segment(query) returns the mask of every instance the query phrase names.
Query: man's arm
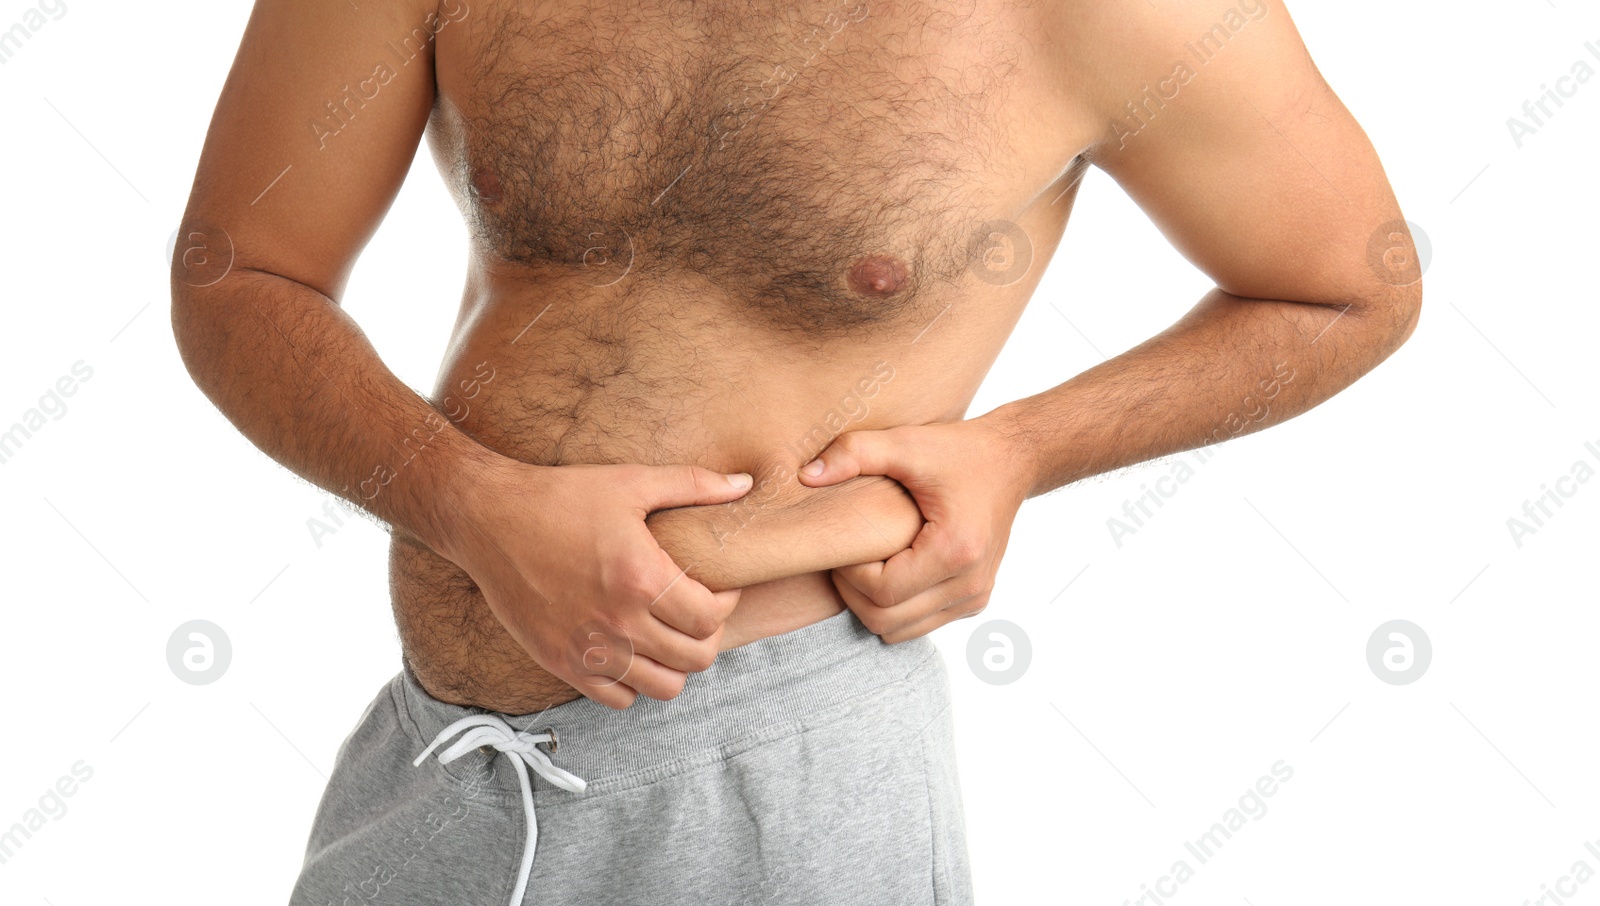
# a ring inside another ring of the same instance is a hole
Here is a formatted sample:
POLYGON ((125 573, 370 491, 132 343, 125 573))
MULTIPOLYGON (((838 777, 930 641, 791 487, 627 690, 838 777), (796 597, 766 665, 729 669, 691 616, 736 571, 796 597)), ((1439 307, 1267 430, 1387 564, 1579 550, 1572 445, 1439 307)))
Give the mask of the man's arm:
POLYGON ((453 26, 438 10, 470 14, 467 5, 417 0, 357 5, 316 0, 258 0, 208 133, 180 237, 172 274, 173 324, 180 352, 195 382, 252 443, 302 477, 353 501, 462 566, 478 583, 495 615, 535 662, 605 705, 625 708, 638 693, 668 699, 680 692, 687 673, 707 667, 716 656, 723 623, 737 602, 737 591, 716 595, 680 573, 650 535, 643 518, 654 509, 728 502, 746 491, 723 475, 688 466, 528 466, 479 446, 395 377, 338 304, 354 261, 390 206, 410 166, 434 101, 433 34, 453 26), (596 674, 582 658, 593 629, 626 637, 635 657, 596 674), (403 63, 391 48, 409 44, 422 51, 403 63))
POLYGON ((1411 335, 1420 309, 1420 280, 1400 212, 1375 153, 1363 132, 1314 67, 1285 9, 1273 0, 1245 1, 1230 20, 1199 7, 1119 0, 1062 4, 1063 34, 1063 53, 1080 84, 1091 86, 1087 110, 1107 127, 1083 155, 1117 180, 1183 254, 1215 280, 1218 286, 1179 322, 1156 337, 1042 394, 1014 402, 968 422, 847 434, 822 454, 819 474, 803 479, 819 487, 864 473, 893 476, 914 495, 929 521, 910 549, 886 562, 836 570, 836 583, 854 611, 888 642, 913 638, 984 607, 1020 501, 1095 474, 1258 430, 1314 407, 1376 366, 1411 335), (1223 38, 1195 44, 1214 25, 1224 25, 1223 38), (994 463, 995 470, 963 470, 971 460, 994 463), (1146 94, 1147 85, 1160 90, 1159 103, 1146 94))
POLYGON ((1276 0, 1255 0, 1229 25, 1209 6, 1156 11, 1138 1, 1100 5, 1093 27, 1122 28, 1143 52, 1083 59, 1080 71, 1097 69, 1104 80, 1098 106, 1108 124, 1105 138, 1084 155, 1116 180, 1179 250, 1218 284, 1179 322, 1153 339, 1037 397, 1000 408, 994 422, 1026 440, 1031 497, 1087 476, 1252 432, 1299 414, 1339 392, 1386 358, 1410 336, 1420 311, 1421 286, 1410 238, 1378 157, 1362 129, 1316 70, 1286 9, 1276 0))
POLYGON ((437 549, 452 549, 456 520, 442 501, 463 499, 482 476, 489 452, 468 438, 389 372, 339 301, 357 256, 378 226, 405 178, 434 100, 430 41, 421 58, 392 70, 382 84, 374 79, 373 60, 386 60, 382 45, 424 25, 428 3, 377 4, 362 12, 307 0, 265 0, 257 3, 213 116, 178 239, 171 272, 172 322, 178 349, 194 381, 234 425, 262 450, 309 481, 341 495, 437 549))
POLYGON ((885 479, 820 491, 795 487, 738 511, 717 507, 745 494, 714 473, 686 466, 529 466, 485 449, 438 412, 458 409, 448 398, 429 404, 391 373, 339 303, 354 262, 388 210, 413 160, 435 99, 432 34, 458 28, 470 5, 426 0, 356 5, 305 0, 259 0, 216 109, 182 225, 171 277, 173 326, 181 356, 198 386, 251 442, 300 476, 359 505, 469 571, 510 635, 543 667, 605 704, 626 707, 636 691, 670 699, 690 672, 707 666, 718 650, 721 626, 745 584, 884 557, 904 547, 921 523, 913 502, 885 479), (583 683, 589 624, 629 638, 636 660, 616 666, 629 680, 583 683), (801 530, 803 518, 826 518, 838 528, 827 533, 801 530), (422 51, 405 63, 390 48, 410 45, 422 51), (717 596, 692 579, 702 575, 716 584, 717 596), (681 582, 675 559, 695 565, 681 582))

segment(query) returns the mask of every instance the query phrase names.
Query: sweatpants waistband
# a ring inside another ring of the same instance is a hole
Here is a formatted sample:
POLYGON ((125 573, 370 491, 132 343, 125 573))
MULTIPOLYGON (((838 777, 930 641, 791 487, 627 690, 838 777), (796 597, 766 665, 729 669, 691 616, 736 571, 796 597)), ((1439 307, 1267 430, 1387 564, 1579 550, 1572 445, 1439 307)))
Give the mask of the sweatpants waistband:
MULTIPOLYGON (((395 679, 403 726, 414 735, 419 753, 444 728, 466 716, 494 714, 519 731, 553 730, 558 744, 548 752, 553 763, 589 781, 591 794, 631 786, 735 754, 739 750, 794 731, 795 724, 911 677, 941 653, 927 636, 893 645, 884 643, 847 610, 817 623, 720 652, 710 669, 689 675, 683 691, 671 700, 659 701, 640 695, 630 707, 619 711, 584 697, 538 712, 516 715, 445 703, 427 694, 408 666, 395 679)), ((442 768, 464 780, 467 769, 457 762, 442 768)), ((496 786, 517 784, 510 772, 501 772, 496 786)), ((543 777, 534 777, 536 791, 554 790, 543 777)))

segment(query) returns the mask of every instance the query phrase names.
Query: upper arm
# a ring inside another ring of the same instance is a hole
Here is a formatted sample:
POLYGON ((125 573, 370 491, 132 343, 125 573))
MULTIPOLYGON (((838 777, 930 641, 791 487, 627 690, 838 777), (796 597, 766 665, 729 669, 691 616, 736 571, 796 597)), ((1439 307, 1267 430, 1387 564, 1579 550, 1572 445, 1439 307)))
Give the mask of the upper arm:
POLYGON ((1080 18, 1074 32, 1088 37, 1069 55, 1106 131, 1084 155, 1113 177, 1183 254, 1228 293, 1240 297, 1368 307, 1415 308, 1420 270, 1404 266, 1403 254, 1383 253, 1409 240, 1392 190, 1366 134, 1319 74, 1281 0, 1234 0, 1234 4, 1150 4, 1145 0, 1104 0, 1069 4, 1080 18))
MULTIPOLYGON (((185 241, 233 244, 232 267, 266 271, 304 284, 337 300, 356 258, 392 203, 413 159, 434 100, 433 35, 440 28, 434 0, 355 4, 334 0, 257 0, 211 121, 184 220, 184 230, 221 231, 226 236, 196 236, 185 241)), ((181 278, 182 262, 175 262, 175 281, 181 278)))

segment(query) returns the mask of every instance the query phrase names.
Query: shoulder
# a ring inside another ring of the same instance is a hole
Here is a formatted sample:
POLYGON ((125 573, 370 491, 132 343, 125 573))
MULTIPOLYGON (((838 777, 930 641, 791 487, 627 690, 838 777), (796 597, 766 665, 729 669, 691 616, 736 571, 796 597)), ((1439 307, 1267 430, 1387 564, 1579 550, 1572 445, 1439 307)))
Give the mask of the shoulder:
POLYGON ((1132 135, 1165 113, 1178 132, 1180 120, 1196 125, 1233 107, 1242 88, 1263 81, 1319 80, 1286 6, 1279 0, 1219 0, 1213 3, 1179 2, 1172 0, 1066 0, 1041 7, 1052 64, 1061 75, 1076 107, 1098 122, 1098 150, 1109 144, 1120 149, 1132 135))

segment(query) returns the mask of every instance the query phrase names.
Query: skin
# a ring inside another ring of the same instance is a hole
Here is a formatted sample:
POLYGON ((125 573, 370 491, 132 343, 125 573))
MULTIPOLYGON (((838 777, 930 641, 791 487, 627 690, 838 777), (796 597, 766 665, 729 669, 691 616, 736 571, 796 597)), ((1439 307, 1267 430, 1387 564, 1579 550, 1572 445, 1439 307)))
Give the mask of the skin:
MULTIPOLYGON (((539 41, 511 44, 491 2, 447 25, 331 138, 307 132, 306 118, 439 7, 410 0, 362 9, 307 0, 258 0, 202 153, 173 275, 173 328, 190 375, 245 436, 297 474, 357 503, 394 528, 390 583, 407 658, 430 693, 444 700, 522 714, 583 695, 624 708, 639 694, 670 699, 721 650, 851 609, 888 642, 913 638, 984 608, 1020 503, 1080 478, 1261 428, 1309 409, 1375 367, 1412 333, 1421 289, 1373 266, 1368 240, 1401 214, 1366 136, 1318 75, 1281 5, 1248 23, 1130 138, 1125 107, 1216 21, 1212 13, 1125 0, 1027 5, 985 1, 958 24, 888 2, 842 15, 829 4, 784 7, 795 22, 826 21, 826 45, 770 86, 772 20, 721 10, 722 46, 765 64, 760 120, 727 126, 671 184, 607 172, 584 204, 560 205, 571 180, 528 184, 516 146, 486 154, 496 140, 526 134, 479 61, 493 58, 526 75, 518 90, 571 88, 573 78, 539 81, 549 66, 608 59, 595 34, 649 49, 701 46, 644 7, 577 9, 578 29, 538 25, 539 41), (966 410, 1059 241, 1086 166, 1108 172, 1217 288, 1161 335, 1048 391, 968 420, 966 410), (394 198, 425 128, 435 160, 469 224, 472 241, 460 314, 430 403, 403 386, 339 306, 353 264, 394 198), (528 261, 526 211, 563 226, 583 212, 650 197, 626 272, 600 281, 592 261, 528 261), (710 253, 686 252, 674 225, 726 210, 730 173, 761 202, 742 209, 762 245, 739 247, 726 217, 702 218, 710 253), (784 308, 763 307, 760 289, 779 267, 838 259, 828 290, 795 291, 784 308), (995 221, 1011 223, 1032 252, 1000 239, 996 253, 940 267, 995 221), (1238 416, 1282 362, 1293 368, 1264 413, 1238 416), (851 165, 783 183, 783 165, 836 157, 851 165), (801 201, 810 221, 773 213, 801 201), (799 471, 821 449, 818 475, 799 471)), ((584 161, 559 145, 542 164, 564 173, 584 161)))
MULTIPOLYGON (((1085 157, 1116 180, 1186 256, 1218 285, 1164 333, 1044 393, 999 407, 979 420, 844 434, 800 478, 815 488, 867 474, 894 477, 910 489, 927 521, 910 548, 886 561, 835 570, 836 587, 865 624, 890 642, 913 638, 986 607, 1020 501, 1083 478, 1261 429, 1300 414, 1354 382, 1410 338, 1421 310, 1420 274, 1374 260, 1369 244, 1374 230, 1402 218, 1379 160, 1362 130, 1317 72, 1287 14, 1278 6, 1252 22, 1135 135, 1119 103, 1138 98, 1149 77, 1172 72, 1170 58, 1154 51, 1180 46, 1213 25, 1209 14, 1186 16, 1115 4, 1072 4, 1074 29, 1117 39, 1074 46, 1067 65, 1082 77, 1134 89, 1097 97, 1098 108, 1125 127, 1085 150, 1085 157), (996 470, 967 470, 972 461, 995 463, 996 470), (1145 51, 1122 57, 1124 46, 1145 51), (1252 402, 1270 394, 1271 406, 1252 402)), ((1415 255, 1402 224, 1393 242, 1415 255)))

